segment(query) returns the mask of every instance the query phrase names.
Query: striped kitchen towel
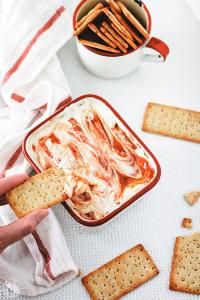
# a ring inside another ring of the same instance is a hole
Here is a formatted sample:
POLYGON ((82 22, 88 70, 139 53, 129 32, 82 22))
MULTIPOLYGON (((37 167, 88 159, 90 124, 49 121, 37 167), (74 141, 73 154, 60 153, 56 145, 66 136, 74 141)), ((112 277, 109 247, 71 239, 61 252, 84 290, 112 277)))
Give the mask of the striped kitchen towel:
MULTIPOLYGON (((1 79, 0 102, 0 178, 27 171, 28 164, 25 160, 21 150, 21 144, 25 135, 31 128, 54 112, 57 108, 70 99, 70 92, 67 80, 62 70, 56 52, 72 37, 72 21, 65 8, 59 0, 0 0, 0 71, 1 79)), ((78 275, 78 270, 73 262, 60 226, 51 210, 48 217, 39 224, 35 232, 5 249, 0 255, 0 280, 16 293, 30 296, 34 296, 51 291, 67 283, 78 275)), ((4 226, 14 221, 16 217, 9 207, 5 205, 0 207, 0 226, 4 226)))

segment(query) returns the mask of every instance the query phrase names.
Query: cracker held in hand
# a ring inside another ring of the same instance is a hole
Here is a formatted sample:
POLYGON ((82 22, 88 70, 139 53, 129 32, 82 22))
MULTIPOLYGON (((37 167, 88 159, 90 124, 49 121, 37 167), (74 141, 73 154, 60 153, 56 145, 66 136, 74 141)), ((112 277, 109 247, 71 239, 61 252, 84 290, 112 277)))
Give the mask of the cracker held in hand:
POLYGON ((113 300, 118 299, 127 293, 133 290, 152 278, 158 274, 159 272, 152 259, 148 253, 140 244, 120 255, 86 276, 82 278, 82 281, 87 290, 90 295, 91 299, 96 300, 113 300))
POLYGON ((67 199, 67 195, 64 192, 65 178, 65 174, 63 170, 55 168, 51 168, 41 173, 31 177, 26 181, 13 189, 6 194, 6 198, 8 202, 18 217, 22 217, 35 210, 41 208, 48 208, 61 202, 67 199))
POLYGON ((177 237, 176 240, 174 250, 174 255, 172 263, 172 268, 170 278, 170 289, 175 291, 184 292, 192 294, 200 295, 200 233, 195 233, 195 234, 188 236, 177 237))
POLYGON ((184 109, 176 107, 163 105, 154 103, 148 103, 144 117, 142 128, 144 131, 163 135, 195 142, 200 143, 200 112, 192 111, 193 110, 184 109))

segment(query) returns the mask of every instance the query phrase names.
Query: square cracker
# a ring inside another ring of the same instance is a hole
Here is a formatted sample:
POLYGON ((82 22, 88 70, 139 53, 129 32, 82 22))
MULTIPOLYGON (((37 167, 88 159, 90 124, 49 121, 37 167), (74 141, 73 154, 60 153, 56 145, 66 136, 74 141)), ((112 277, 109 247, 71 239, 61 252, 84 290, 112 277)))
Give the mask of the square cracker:
POLYGON ((148 103, 145 113, 142 128, 144 131, 163 135, 186 140, 200 143, 200 112, 189 110, 171 106, 162 105, 154 103, 148 103))
POLYGON ((144 283, 158 274, 159 272, 151 257, 141 244, 140 244, 129 250, 105 264, 96 270, 90 273, 82 278, 82 282, 90 295, 91 299, 96 300, 113 300, 118 299, 122 296, 138 287, 144 283))
POLYGON ((31 177, 26 181, 8 192, 6 195, 6 199, 18 217, 22 217, 35 210, 41 208, 47 208, 59 203, 67 198, 66 194, 64 193, 65 175, 64 171, 62 169, 54 168, 49 168, 49 169, 41 173, 31 177))
POLYGON ((171 290, 193 294, 200 295, 200 233, 196 233, 188 236, 181 236, 176 238, 174 250, 174 254, 172 262, 172 267, 170 277, 170 285, 169 287, 171 290))

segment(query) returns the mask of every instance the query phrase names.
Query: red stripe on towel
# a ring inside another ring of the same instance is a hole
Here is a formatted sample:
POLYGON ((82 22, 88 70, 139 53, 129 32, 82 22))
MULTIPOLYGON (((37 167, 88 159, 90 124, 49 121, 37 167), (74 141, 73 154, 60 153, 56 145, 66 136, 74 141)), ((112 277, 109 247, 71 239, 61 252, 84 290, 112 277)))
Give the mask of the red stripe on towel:
MULTIPOLYGON (((61 101, 58 105, 56 109, 56 111, 61 108, 61 107, 65 105, 69 102, 72 101, 72 97, 70 96, 68 96, 68 97, 61 101)), ((17 102, 20 103, 22 103, 25 99, 24 97, 19 95, 15 93, 12 93, 11 98, 17 102)), ((39 109, 44 108, 48 107, 47 106, 47 104, 46 104, 41 107, 39 107, 39 109)))
POLYGON ((8 170, 14 165, 22 151, 22 146, 20 146, 13 154, 8 161, 4 169, 2 169, 4 170, 0 172, 0 178, 6 177, 5 176, 5 174, 7 170, 8 170))
POLYGON ((17 102, 20 103, 24 101, 25 99, 25 98, 17 94, 13 93, 12 92, 11 98, 17 102))
POLYGON ((30 51, 33 46, 42 34, 46 31, 52 26, 65 10, 64 6, 61 6, 49 20, 39 29, 35 35, 28 44, 18 59, 13 66, 9 69, 5 75, 3 80, 3 84, 5 84, 14 72, 16 72, 19 67, 23 61, 30 51))
MULTIPOLYGON (((17 160, 22 151, 22 146, 20 146, 13 154, 8 161, 5 167, 0 173, 0 179, 4 177, 5 177, 5 175, 6 171, 13 167, 13 166, 17 160)), ((56 111, 69 102, 72 101, 72 97, 70 96, 68 96, 68 97, 61 101, 58 105, 56 109, 56 111)), ((14 93, 11 96, 13 100, 14 100, 20 103, 24 101, 25 98, 24 97, 14 93)), ((46 108, 47 105, 44 105, 44 106, 40 108, 46 108)))
POLYGON ((44 259, 44 268, 50 279, 54 280, 57 278, 52 274, 51 270, 50 265, 51 258, 49 253, 47 249, 44 245, 40 238, 40 237, 36 231, 35 230, 32 234, 38 246, 40 252, 44 259))

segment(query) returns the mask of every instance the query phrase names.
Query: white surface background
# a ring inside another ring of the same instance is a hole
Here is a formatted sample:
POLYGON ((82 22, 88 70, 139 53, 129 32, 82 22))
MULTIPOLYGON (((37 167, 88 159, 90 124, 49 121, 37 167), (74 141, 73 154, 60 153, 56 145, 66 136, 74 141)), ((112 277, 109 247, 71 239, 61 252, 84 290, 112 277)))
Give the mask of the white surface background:
MULTIPOLYGON (((127 295, 124 299, 141 300, 179 300, 200 299, 196 296, 169 291, 168 286, 169 276, 174 240, 177 235, 190 233, 199 230, 200 224, 200 203, 191 208, 183 201, 183 192, 199 189, 200 185, 199 171, 200 167, 200 145, 192 143, 149 134, 141 131, 141 126, 144 110, 148 101, 154 101, 165 104, 174 105, 200 110, 200 26, 183 0, 145 0, 152 14, 153 22, 152 34, 166 41, 170 45, 171 53, 165 64, 143 63, 140 70, 128 77, 113 81, 100 79, 93 76, 84 69, 77 56, 74 39, 58 53, 66 75, 69 79, 73 97, 88 93, 94 93, 100 95, 109 101, 150 148, 157 157, 160 162, 162 170, 162 177, 157 186, 123 214, 105 227, 96 232, 88 232, 75 223, 61 205, 54 208, 56 214, 64 231, 68 245, 74 260, 81 271, 85 274, 117 255, 138 243, 143 243, 154 259, 161 272, 158 276, 133 292, 127 295), (194 229, 190 231, 182 229, 180 224, 183 217, 192 217, 194 221, 194 229)), ((36 297, 40 300, 85 300, 90 299, 80 282, 80 278, 76 278, 73 282, 50 294, 36 297)), ((0 285, 0 299, 4 300, 11 299, 20 300, 29 298, 15 295, 0 285)), ((78 1, 65 1, 71 14, 78 1)))

